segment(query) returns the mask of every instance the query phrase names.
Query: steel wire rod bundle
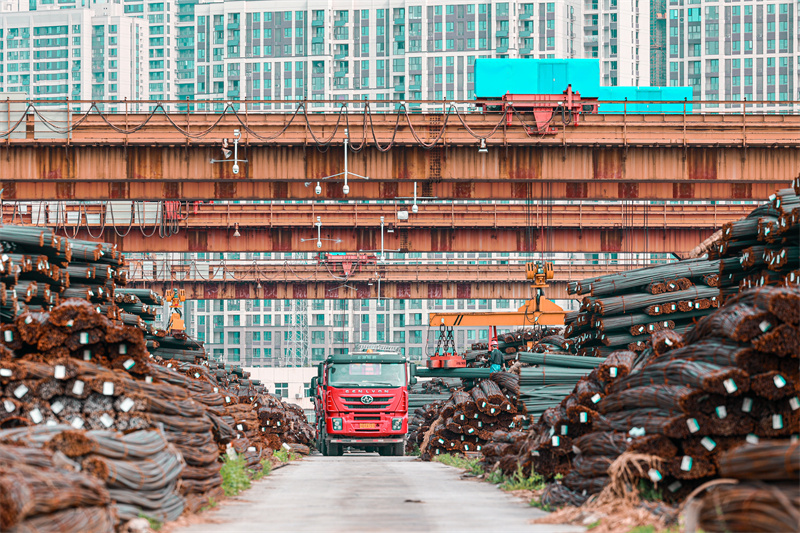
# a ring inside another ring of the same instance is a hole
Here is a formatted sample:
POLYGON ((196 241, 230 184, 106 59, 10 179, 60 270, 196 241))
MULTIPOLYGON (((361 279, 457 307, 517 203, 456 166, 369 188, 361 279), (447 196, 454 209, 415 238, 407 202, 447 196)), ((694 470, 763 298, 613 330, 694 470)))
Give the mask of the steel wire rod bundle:
POLYGON ((704 258, 699 258, 638 269, 584 280, 568 286, 568 293, 573 294, 589 294, 596 297, 621 293, 628 290, 645 287, 657 280, 668 283, 680 278, 691 278, 703 280, 706 275, 715 274, 719 271, 719 263, 715 261, 709 261, 704 258))
POLYGON ((605 360, 605 358, 585 357, 580 357, 570 354, 544 353, 522 352, 517 352, 517 360, 524 363, 536 365, 543 365, 547 367, 559 367, 577 369, 591 369, 595 368, 605 360))

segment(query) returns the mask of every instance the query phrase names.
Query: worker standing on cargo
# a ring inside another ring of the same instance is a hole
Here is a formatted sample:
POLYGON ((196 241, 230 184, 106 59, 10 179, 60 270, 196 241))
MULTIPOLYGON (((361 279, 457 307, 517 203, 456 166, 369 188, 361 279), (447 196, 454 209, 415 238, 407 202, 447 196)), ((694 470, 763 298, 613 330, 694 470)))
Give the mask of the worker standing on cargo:
POLYGON ((504 354, 498 349, 498 344, 496 340, 492 340, 490 343, 491 352, 489 361, 490 365, 490 373, 500 372, 505 364, 504 354))

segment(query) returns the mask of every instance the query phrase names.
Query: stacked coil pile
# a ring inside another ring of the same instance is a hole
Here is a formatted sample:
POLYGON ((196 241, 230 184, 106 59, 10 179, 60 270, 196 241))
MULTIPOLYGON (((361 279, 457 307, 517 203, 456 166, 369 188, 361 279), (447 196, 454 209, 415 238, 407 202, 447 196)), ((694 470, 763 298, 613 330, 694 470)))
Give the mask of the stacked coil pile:
MULTIPOLYGON (((126 434, 109 431, 79 431, 69 426, 55 425, 13 429, 0 431, 0 442, 47 450, 63 454, 68 460, 61 461, 62 468, 71 467, 88 477, 93 483, 100 482, 110 499, 113 514, 119 522, 124 522, 144 515, 163 522, 175 520, 183 513, 185 502, 178 491, 179 478, 184 466, 181 454, 171 445, 160 431, 154 430, 137 431, 126 434)), ((44 483, 41 489, 43 499, 59 499, 57 488, 44 483)))
POLYGON ((702 258, 655 266, 569 283, 568 293, 583 296, 580 310, 566 314, 565 344, 567 349, 579 355, 605 357, 615 350, 624 349, 640 352, 646 348, 650 334, 663 330, 671 330, 681 333, 687 331, 698 317, 704 316, 719 305, 719 278, 720 262, 702 258))
POLYGON ((90 533, 106 533, 114 531, 116 516, 108 489, 99 479, 76 471, 55 458, 52 450, 15 445, 0 444, 0 530, 13 533, 30 531, 47 532, 79 531, 90 533))
POLYGON ((23 310, 39 311, 46 310, 61 301, 71 298, 81 298, 94 303, 111 317, 115 318, 116 310, 112 309, 115 286, 126 284, 125 259, 114 245, 58 237, 51 229, 26 226, 5 225, 0 228, 0 321, 11 321, 23 310))
MULTIPOLYGON (((540 327, 530 327, 528 328, 520 328, 510 332, 498 334, 497 339, 498 345, 498 349, 505 354, 505 360, 508 362, 514 361, 516 352, 525 351, 530 347, 547 337, 560 335, 563 331, 563 328, 540 327)), ((488 342, 472 343, 469 348, 463 355, 469 366, 480 366, 487 361, 489 346, 488 342)))
POLYGON ((753 533, 800 530, 800 486, 797 481, 800 474, 800 442, 785 440, 763 440, 757 443, 749 443, 723 453, 719 460, 719 474, 725 481, 712 483, 704 490, 697 491, 701 494, 696 500, 687 505, 687 521, 698 524, 702 530, 711 533, 753 533))
MULTIPOLYGON (((446 400, 455 390, 461 386, 461 381, 456 379, 448 378, 432 378, 434 379, 421 381, 414 385, 409 387, 408 410, 413 413, 431 403, 438 400, 446 400)), ((409 433, 413 430, 409 426, 409 433)))
MULTIPOLYGON (((522 415, 518 416, 518 412, 515 401, 507 396, 495 381, 485 379, 480 381, 468 391, 456 391, 436 412, 437 416, 424 434, 420 447, 421 457, 427 461, 433 456, 449 453, 457 453, 480 452, 484 444, 491 439, 493 432, 500 429, 507 429, 521 424, 522 415)), ((426 417, 432 417, 432 412, 426 417)))
POLYGON ((740 293, 683 336, 670 330, 653 333, 650 347, 642 352, 616 351, 576 386, 560 405, 545 412, 517 453, 517 463, 526 471, 535 471, 549 479, 564 475, 550 503, 563 496, 561 503, 573 503, 601 491, 609 482, 608 467, 625 452, 649 456, 649 467, 639 471, 641 479, 661 490, 667 500, 681 500, 698 485, 720 474, 720 454, 742 443, 797 434, 800 429, 800 377, 797 370, 800 347, 800 289, 792 287, 765 287, 740 293))
POLYGON ((740 290, 767 285, 800 285, 800 178, 795 178, 791 188, 783 189, 772 195, 769 202, 759 207, 744 219, 723 225, 721 240, 713 253, 720 258, 720 281, 723 298, 736 293, 740 290))

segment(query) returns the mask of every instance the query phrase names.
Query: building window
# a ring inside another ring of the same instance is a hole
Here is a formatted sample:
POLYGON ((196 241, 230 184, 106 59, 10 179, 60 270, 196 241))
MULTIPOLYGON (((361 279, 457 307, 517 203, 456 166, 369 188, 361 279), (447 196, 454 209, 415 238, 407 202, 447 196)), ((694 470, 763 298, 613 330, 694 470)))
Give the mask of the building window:
POLYGON ((280 398, 288 398, 288 383, 279 383, 275 382, 275 395, 280 398))
POLYGON ((323 331, 313 331, 312 334, 312 344, 324 344, 325 342, 325 332, 323 331))
POLYGON ((231 362, 240 362, 240 351, 238 348, 234 348, 229 350, 229 354, 228 359, 231 362))
POLYGON ((228 344, 239 344, 240 342, 240 332, 228 332, 228 344))
POLYGON ((260 358, 261 356, 261 349, 259 348, 255 348, 253 351, 253 357, 256 358, 260 358))
POLYGON ((421 344, 422 342, 422 331, 420 330, 411 330, 409 333, 409 343, 414 344, 421 344))
POLYGON ((252 333, 252 338, 254 342, 260 342, 261 340, 261 332, 257 331, 252 333))

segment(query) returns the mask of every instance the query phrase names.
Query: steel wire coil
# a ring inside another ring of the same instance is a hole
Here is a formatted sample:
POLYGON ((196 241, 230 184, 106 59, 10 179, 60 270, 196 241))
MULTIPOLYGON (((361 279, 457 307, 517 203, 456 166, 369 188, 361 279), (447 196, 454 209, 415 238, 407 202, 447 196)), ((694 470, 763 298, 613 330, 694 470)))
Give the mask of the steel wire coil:
POLYGON ((696 511, 699 525, 704 531, 711 533, 750 533, 794 531, 800 530, 800 489, 796 483, 772 484, 756 483, 751 482, 727 485, 719 485, 711 489, 701 498, 699 507, 696 511))
POLYGON ((53 513, 32 517, 23 521, 10 530, 9 533, 114 533, 117 517, 113 506, 98 507, 85 507, 64 509, 53 513))

